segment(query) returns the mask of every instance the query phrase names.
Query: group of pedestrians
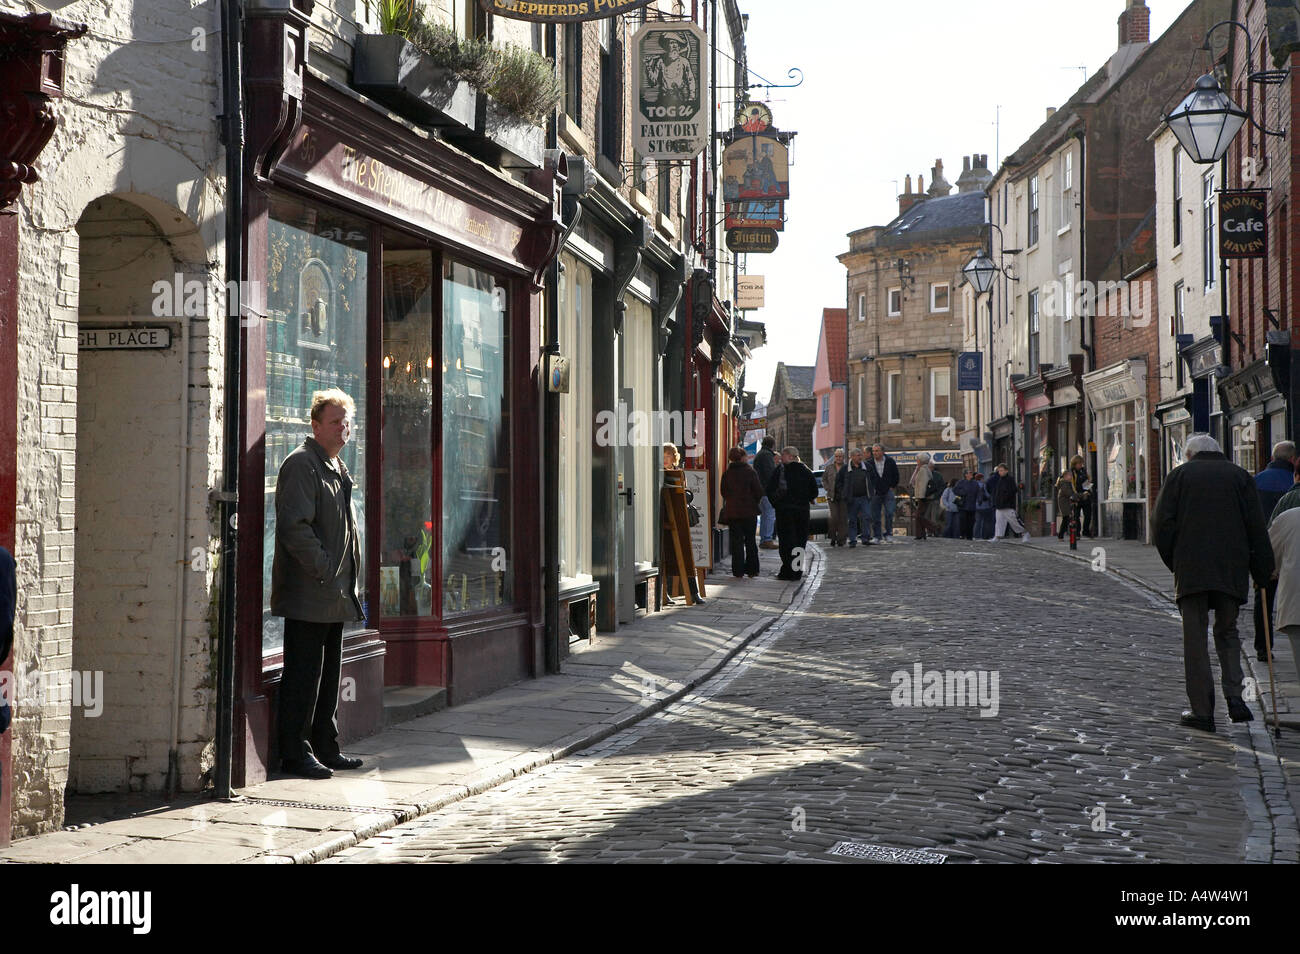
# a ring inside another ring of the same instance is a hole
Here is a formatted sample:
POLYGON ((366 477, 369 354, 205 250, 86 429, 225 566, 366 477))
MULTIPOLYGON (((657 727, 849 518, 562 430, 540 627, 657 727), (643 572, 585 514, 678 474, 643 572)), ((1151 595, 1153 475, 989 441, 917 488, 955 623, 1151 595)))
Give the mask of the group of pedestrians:
POLYGON ((774 437, 766 436, 752 466, 747 463, 745 449, 736 446, 729 451, 729 464, 720 482, 723 505, 719 518, 729 529, 733 578, 756 577, 760 570, 758 548, 780 549, 781 567, 775 578, 783 580, 802 579, 803 553, 806 549, 811 505, 819 495, 816 478, 793 447, 785 447, 777 460, 774 437), (755 518, 759 520, 760 543, 755 540, 755 518), (773 531, 778 540, 771 540, 773 531))
POLYGON ((1018 498, 1019 486, 1005 464, 998 464, 993 474, 986 478, 980 472, 967 469, 960 480, 952 480, 942 492, 939 502, 947 518, 943 533, 944 537, 1000 541, 1009 528, 1026 541, 1031 537, 1019 518, 1016 510, 1018 498))
POLYGON ((859 448, 852 451, 846 463, 843 450, 835 450, 830 463, 823 469, 823 483, 828 503, 828 540, 832 546, 856 547, 860 539, 863 546, 893 542, 893 524, 896 507, 895 489, 901 483, 899 468, 893 458, 885 454, 882 445, 874 444, 868 454, 859 448))

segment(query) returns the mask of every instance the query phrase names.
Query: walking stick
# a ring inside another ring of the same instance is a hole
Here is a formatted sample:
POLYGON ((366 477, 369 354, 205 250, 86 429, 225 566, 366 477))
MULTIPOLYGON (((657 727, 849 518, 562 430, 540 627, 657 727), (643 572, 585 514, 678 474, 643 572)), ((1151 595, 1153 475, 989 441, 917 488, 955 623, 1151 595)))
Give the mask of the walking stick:
POLYGON ((1263 599, 1262 614, 1265 622, 1266 650, 1270 681, 1270 695, 1272 706, 1275 739, 1281 739, 1274 675, 1273 658, 1271 649, 1272 641, 1271 621, 1266 592, 1263 587, 1257 587, 1257 599, 1263 599))

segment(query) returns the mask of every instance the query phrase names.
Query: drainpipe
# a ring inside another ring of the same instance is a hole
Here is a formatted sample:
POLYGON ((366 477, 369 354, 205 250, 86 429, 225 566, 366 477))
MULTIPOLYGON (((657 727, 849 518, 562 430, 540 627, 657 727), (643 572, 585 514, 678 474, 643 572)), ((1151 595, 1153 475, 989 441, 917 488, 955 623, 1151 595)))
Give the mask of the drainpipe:
MULTIPOLYGON (((218 504, 221 537, 217 696, 216 762, 214 769, 215 798, 228 799, 231 795, 234 734, 237 533, 235 527, 240 451, 240 430, 243 414, 241 386, 243 304, 241 300, 234 320, 227 305, 225 353, 222 484, 224 491, 212 495, 218 504)), ((244 123, 242 93, 242 0, 222 0, 222 67, 223 97, 222 140, 226 150, 227 197, 225 227, 226 274, 236 290, 243 275, 243 184, 244 123)))
POLYGON ((176 586, 177 600, 175 606, 172 669, 172 683, 173 691, 167 775, 164 786, 165 796, 169 799, 174 798, 179 790, 179 753, 180 715, 182 703, 182 663, 184 652, 185 613, 189 562, 188 545, 189 463, 190 443, 189 410, 190 336, 188 324, 183 316, 180 323, 181 369, 181 418, 179 428, 179 471, 177 552, 176 559, 176 586))

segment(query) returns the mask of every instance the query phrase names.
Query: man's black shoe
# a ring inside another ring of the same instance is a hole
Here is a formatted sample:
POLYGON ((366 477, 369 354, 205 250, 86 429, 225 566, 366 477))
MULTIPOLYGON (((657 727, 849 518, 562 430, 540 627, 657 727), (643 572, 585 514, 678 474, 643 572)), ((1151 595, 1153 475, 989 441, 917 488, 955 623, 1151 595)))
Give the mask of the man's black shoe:
POLYGON ((1212 717, 1208 718, 1200 717, 1189 711, 1184 711, 1180 717, 1180 724, 1186 727, 1192 728, 1212 733, 1215 732, 1215 725, 1212 717))
POLYGON ((787 575, 779 573, 774 575, 775 579, 787 581, 793 581, 798 578, 791 575, 787 575))
POLYGON ((1235 723, 1253 721, 1253 715, 1251 711, 1241 698, 1235 697, 1227 699, 1228 710, 1231 721, 1235 723))
POLYGON ((333 773, 330 768, 326 767, 312 755, 300 760, 282 760, 282 772, 290 775, 312 779, 326 779, 332 777, 333 773))
POLYGON ((363 765, 363 760, 359 758, 345 756, 341 754, 321 760, 321 764, 332 770, 350 770, 359 768, 363 765))
POLYGON ((850 548, 856 548, 857 544, 858 543, 850 541, 852 542, 847 543, 850 548))
POLYGON ((1267 651, 1258 651, 1257 654, 1257 660, 1263 662, 1267 663, 1269 659, 1267 651))

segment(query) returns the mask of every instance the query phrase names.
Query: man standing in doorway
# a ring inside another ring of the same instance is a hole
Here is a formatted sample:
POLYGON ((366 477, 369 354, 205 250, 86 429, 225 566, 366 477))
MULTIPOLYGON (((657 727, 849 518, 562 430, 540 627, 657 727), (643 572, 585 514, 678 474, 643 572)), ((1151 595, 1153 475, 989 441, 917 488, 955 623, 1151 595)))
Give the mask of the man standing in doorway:
POLYGON ((352 499, 353 481, 339 454, 349 439, 355 406, 353 400, 339 388, 314 392, 310 417, 313 435, 286 457, 279 470, 275 494, 276 534, 272 572, 271 613, 284 618, 284 666, 279 698, 278 729, 282 769, 289 774, 316 779, 329 778, 335 770, 360 768, 362 760, 342 755, 338 743, 337 711, 340 685, 343 623, 363 619, 358 588, 361 554, 352 499))
MULTIPOLYGON (((1292 441, 1281 441, 1274 445, 1270 464, 1254 477, 1266 527, 1278 502, 1294 485, 1294 462, 1296 447, 1292 441)), ((1265 599, 1261 602, 1259 590, 1255 591, 1254 608, 1255 648, 1258 661, 1268 661, 1267 651, 1273 644, 1266 645, 1266 638, 1264 614, 1266 606, 1270 622, 1267 632, 1272 633, 1272 625, 1278 581, 1272 578, 1263 590, 1265 599)))
POLYGON ((900 477, 896 462, 884 453, 882 444, 877 443, 872 445, 872 458, 868 463, 867 469, 871 485, 871 513, 872 531, 876 543, 893 542, 891 524, 883 527, 888 533, 882 533, 882 522, 885 518, 885 511, 892 500, 894 489, 900 482, 900 477))
MULTIPOLYGON (((767 435, 762 440, 761 450, 755 456, 753 466, 763 487, 767 488, 770 479, 777 466, 775 451, 775 438, 771 435, 767 435)), ((776 516, 774 507, 768 497, 764 496, 760 502, 760 540, 759 547, 763 549, 777 549, 778 545, 774 539, 776 516)))

